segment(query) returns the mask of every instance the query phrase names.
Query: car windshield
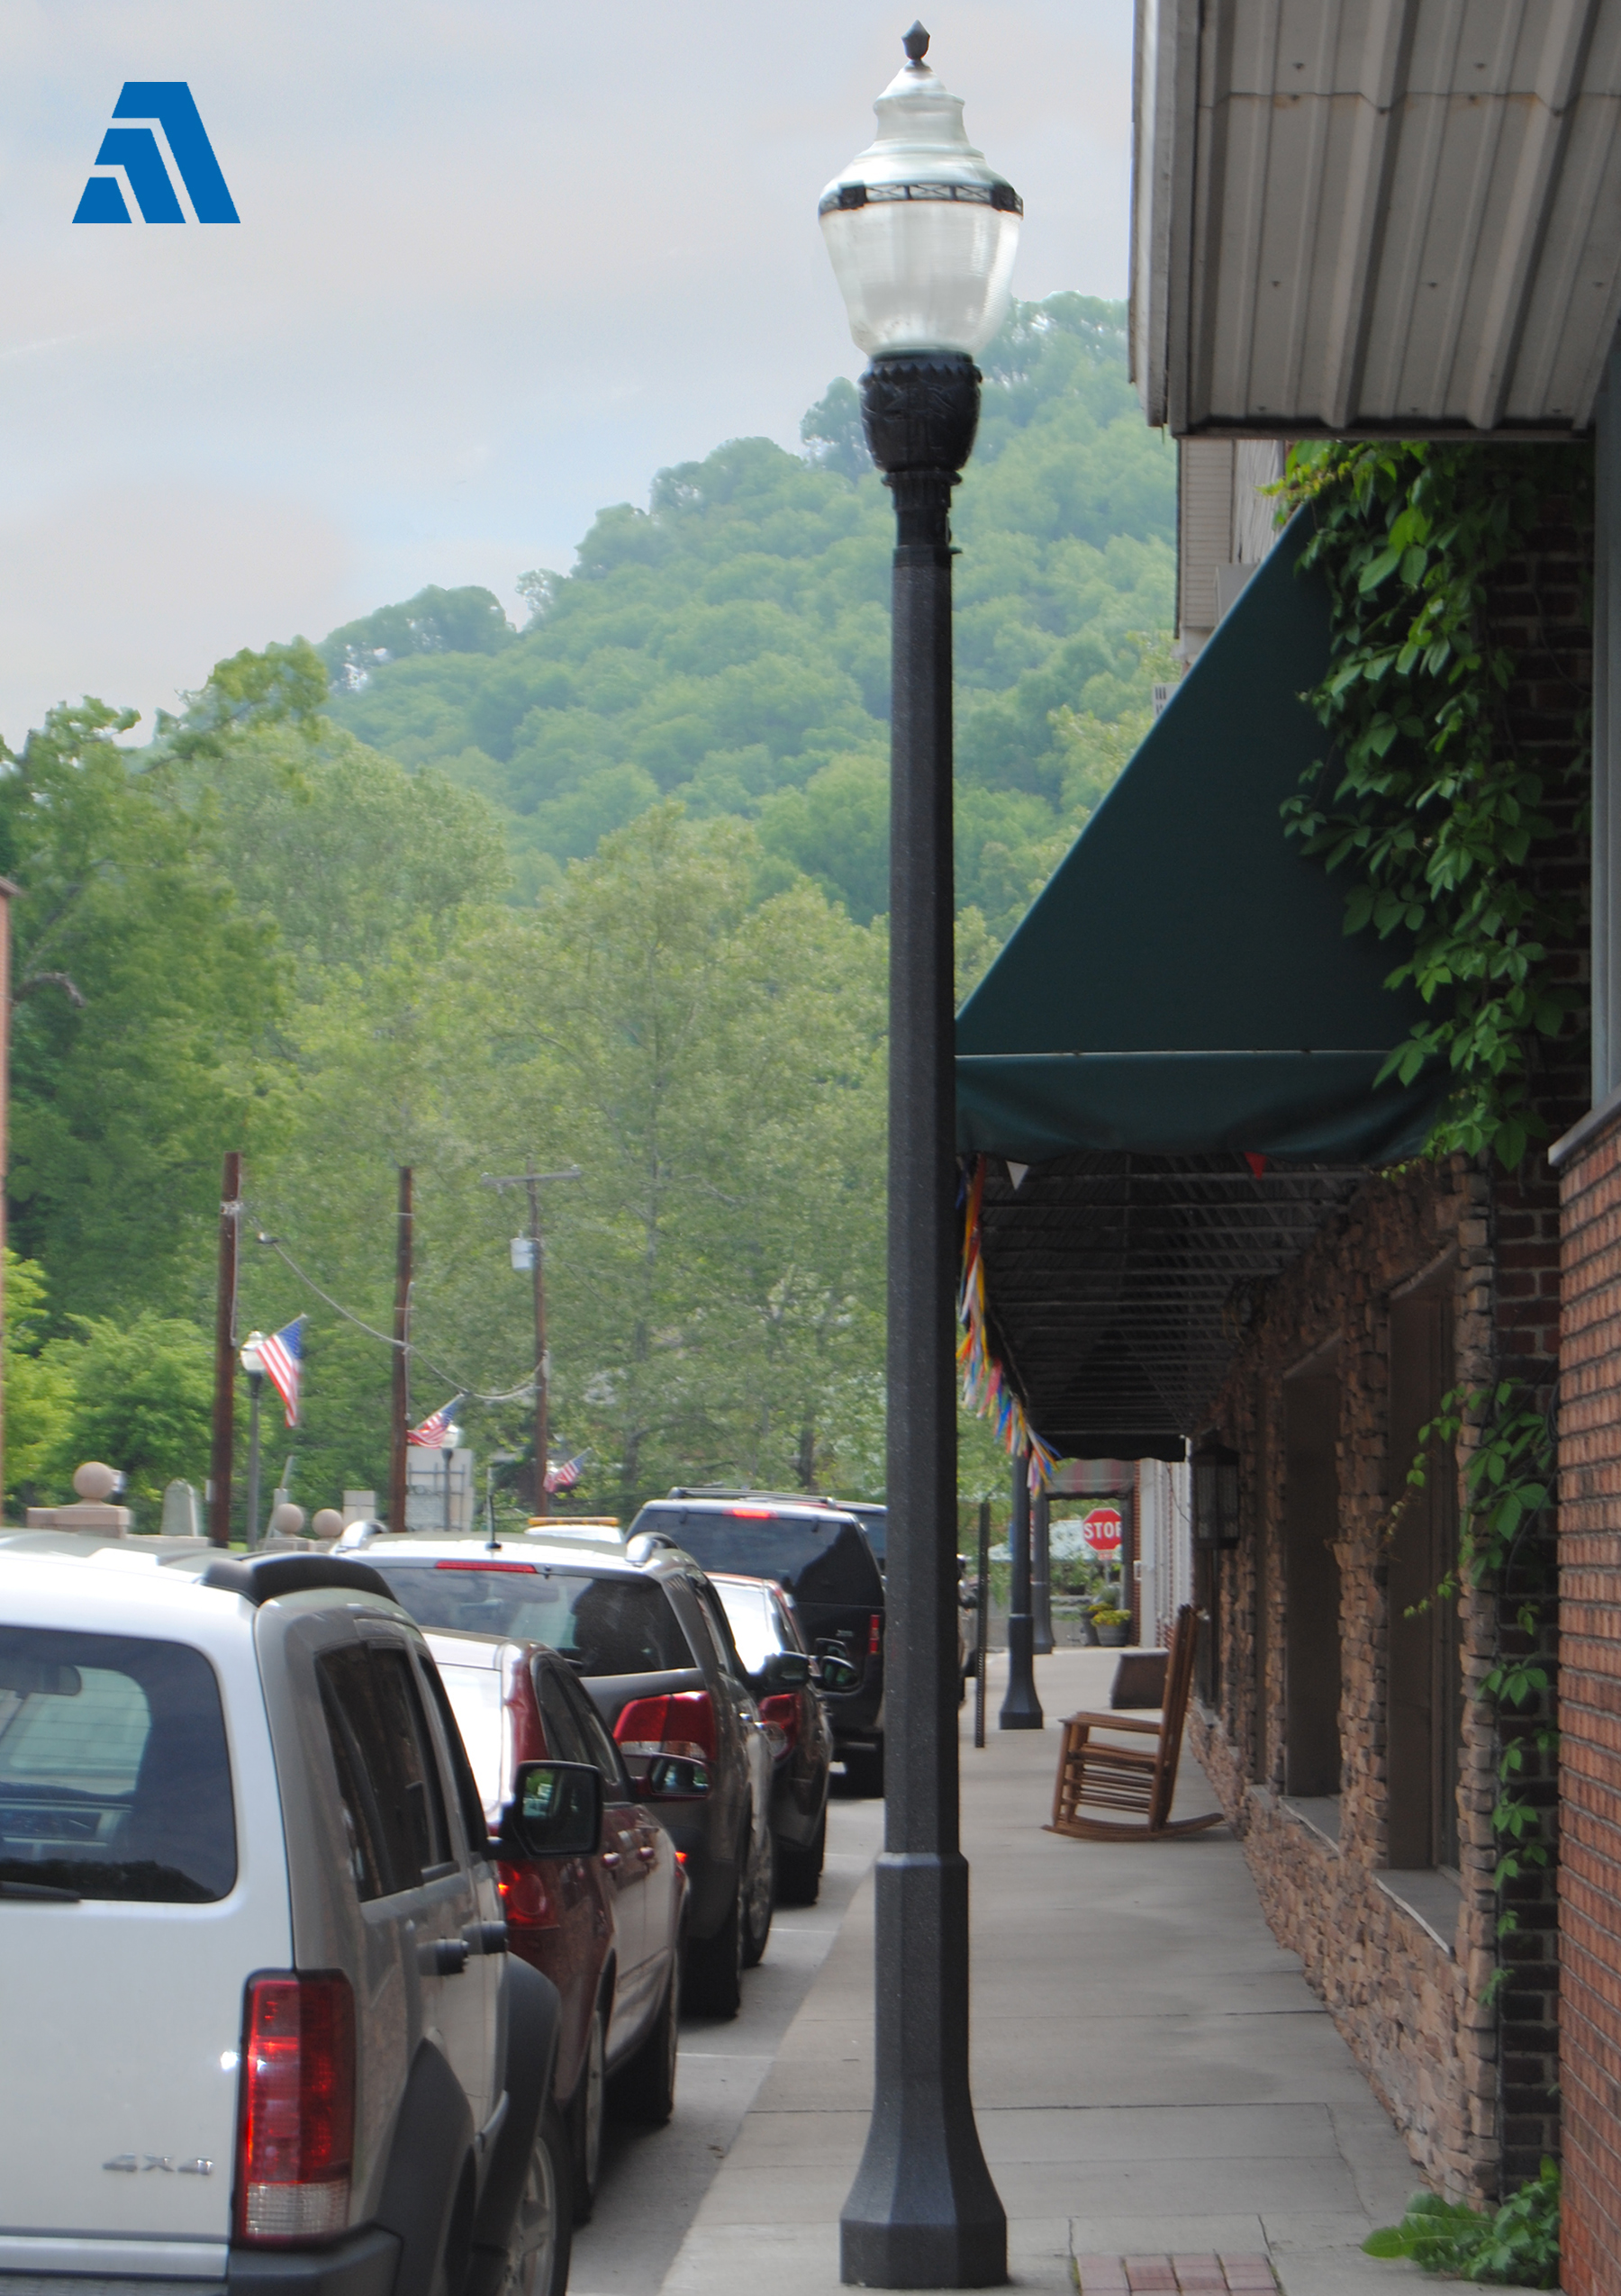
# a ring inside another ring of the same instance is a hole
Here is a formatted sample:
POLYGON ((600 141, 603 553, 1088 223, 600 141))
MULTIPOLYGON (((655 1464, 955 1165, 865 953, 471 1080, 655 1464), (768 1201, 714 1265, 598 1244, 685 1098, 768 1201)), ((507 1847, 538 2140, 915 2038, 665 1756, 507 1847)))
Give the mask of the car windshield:
POLYGON ((876 1565, 853 1519, 838 1515, 792 1514, 741 1504, 735 1507, 709 1509, 649 1505, 637 1517, 635 1531, 665 1531, 705 1569, 777 1579, 803 1604, 845 1604, 882 1608, 883 1589, 876 1565))
POLYGON ((59 1890, 86 1899, 179 1903, 217 1902, 236 1882, 237 1851, 230 1768, 219 1690, 210 1662, 195 1648, 140 1638, 0 1626, 0 1884, 59 1890))
POLYGON ((723 1607, 744 1668, 750 1676, 759 1672, 772 1654, 783 1648, 774 1603, 763 1582, 718 1578, 712 1582, 723 1607))
POLYGON ((585 1676, 606 1676, 685 1669, 696 1663, 679 1623, 660 1585, 633 1577, 550 1569, 542 1564, 406 1560, 389 1555, 372 1559, 401 1604, 425 1628, 454 1630, 549 1644, 585 1676))

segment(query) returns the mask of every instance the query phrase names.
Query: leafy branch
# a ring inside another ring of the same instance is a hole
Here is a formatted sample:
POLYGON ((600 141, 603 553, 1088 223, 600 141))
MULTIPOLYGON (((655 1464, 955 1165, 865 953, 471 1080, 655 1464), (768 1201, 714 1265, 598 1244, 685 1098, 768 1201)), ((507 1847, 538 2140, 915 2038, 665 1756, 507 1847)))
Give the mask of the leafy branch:
MULTIPOLYGON (((1419 1450, 1407 1478, 1409 1487, 1423 1488, 1430 1445, 1443 1444, 1449 1458, 1465 1425, 1473 1425, 1477 1441, 1464 1469, 1465 1505, 1457 1566, 1436 1588, 1436 1598, 1455 1599, 1462 1586, 1472 1593, 1490 1586, 1504 1593, 1523 1543, 1537 1524, 1552 1498, 1556 1441, 1550 1397, 1539 1399, 1519 1381, 1505 1379, 1490 1388, 1455 1388, 1443 1397, 1436 1415, 1419 1431, 1419 1450)), ((1559 1733, 1551 1724, 1537 1723, 1505 1740, 1499 1758, 1492 1822, 1499 1846, 1494 1878, 1499 1893, 1530 1869, 1545 1868, 1550 1862, 1538 1809, 1512 1785, 1524 1773, 1528 1749, 1543 1756, 1555 1750, 1559 1733)), ((1548 1666, 1535 1655, 1505 1654, 1499 1648, 1476 1694, 1498 1711, 1524 1710, 1548 1693, 1553 1684, 1548 1666)), ((1522 1636, 1534 1645, 1539 1625, 1538 1597, 1524 1597, 1516 1604, 1515 1623, 1522 1636)), ((1496 1925, 1499 1943, 1520 1927, 1513 1907, 1502 1906, 1496 1925)), ((1494 1998, 1508 1972, 1499 1965, 1484 1997, 1494 1998)))
POLYGON ((1559 978, 1559 958, 1580 923, 1572 900, 1538 883, 1533 856, 1560 834, 1541 774, 1518 756, 1505 706, 1517 657, 1490 638, 1487 609, 1490 576, 1524 546, 1546 497, 1590 492, 1590 459, 1562 447, 1493 450, 1440 444, 1332 441, 1297 446, 1279 490, 1290 508, 1309 505, 1315 529, 1300 563, 1321 569, 1331 596, 1330 672, 1309 698, 1334 746, 1283 808, 1286 829, 1330 871, 1345 868, 1356 881, 1346 897, 1345 931, 1408 936, 1411 950, 1386 978, 1391 989, 1411 982, 1428 1011, 1379 1071, 1410 1083, 1429 1062, 1446 1062, 1453 1087, 1428 1143, 1431 1153, 1493 1152, 1511 1169, 1548 1126, 1532 1102, 1536 1039, 1567 1035, 1580 1000, 1559 978))
MULTIPOLYGON (((1464 1468, 1464 1507, 1457 1563, 1430 1599, 1455 1599, 1462 1590, 1505 1595, 1521 1554, 1551 1501, 1555 1450, 1552 1395, 1538 1397, 1521 1382, 1504 1379, 1490 1388, 1455 1388, 1442 1397, 1436 1415, 1419 1431, 1418 1450, 1407 1476, 1409 1491, 1424 1488, 1432 1445, 1450 1462, 1466 1425, 1476 1441, 1464 1468)), ((1412 2259, 1424 2270, 1468 2282, 1550 2289, 1558 2282, 1561 2180, 1557 2164, 1544 2158, 1539 2174, 1496 2209, 1481 2211, 1428 2192, 1415 2194, 1399 2226, 1380 2228, 1362 2244, 1371 2256, 1412 2259)), ((1501 1741, 1491 1819, 1498 1847, 1494 1878, 1499 1893, 1528 1870, 1546 1867, 1551 1859, 1537 1808, 1513 1786, 1524 1770, 1529 1747, 1544 1755, 1557 1745, 1557 1731, 1540 1722, 1501 1741)), ((1475 1695, 1498 1711, 1523 1710, 1550 1691, 1551 1670, 1535 1655, 1504 1653, 1499 1632, 1495 1656, 1475 1695)), ((1500 1961, 1482 1993, 1483 2003, 1493 2000, 1508 1975, 1499 1949, 1519 1926, 1514 1908, 1500 1904, 1496 1926, 1500 1961)), ((1526 1597, 1516 1604, 1515 1625, 1533 1646, 1539 1623, 1537 1599, 1526 1597)))
POLYGON ((1495 2210, 1480 2211, 1426 2192, 1415 2195, 1400 2225, 1374 2231, 1362 2245, 1365 2253, 1381 2258, 1413 2260, 1426 2272, 1446 2273, 1470 2282, 1553 2289, 1558 2279, 1561 2177, 1557 2164, 1544 2157, 1539 2174, 1495 2210))

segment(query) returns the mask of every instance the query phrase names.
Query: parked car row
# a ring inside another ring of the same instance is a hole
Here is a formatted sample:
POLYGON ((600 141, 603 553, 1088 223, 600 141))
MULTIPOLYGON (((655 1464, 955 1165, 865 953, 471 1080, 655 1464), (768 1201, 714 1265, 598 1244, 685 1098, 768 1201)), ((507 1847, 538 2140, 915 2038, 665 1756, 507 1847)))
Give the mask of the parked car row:
POLYGON ((154 2276, 340 2296, 563 2296, 573 2231, 595 2200, 605 2113, 657 2124, 674 2109, 680 2013, 736 2014, 745 1970, 765 1952, 774 1902, 813 1903, 820 1887, 832 1760, 882 1759, 882 1581, 853 1518, 820 1503, 699 1503, 677 1493, 678 1524, 646 1509, 627 1540, 548 1531, 497 1543, 364 1532, 338 1551, 226 1556, 191 1541, 0 1533, 0 1920, 19 1926, 0 1981, 0 2032, 30 2078, 0 2084, 0 2291, 62 2273, 136 2289, 154 2276))

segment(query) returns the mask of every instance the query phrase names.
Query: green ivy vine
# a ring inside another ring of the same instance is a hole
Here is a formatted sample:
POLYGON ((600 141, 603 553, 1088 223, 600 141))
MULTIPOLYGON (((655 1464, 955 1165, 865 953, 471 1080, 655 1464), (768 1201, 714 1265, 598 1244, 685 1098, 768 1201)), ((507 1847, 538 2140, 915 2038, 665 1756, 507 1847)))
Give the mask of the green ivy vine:
POLYGON ((1345 929, 1409 936, 1411 948, 1387 977, 1392 988, 1412 981, 1428 1012, 1380 1071, 1408 1083, 1432 1061, 1448 1062, 1454 1086, 1427 1145, 1432 1153, 1493 1152, 1510 1169, 1548 1128, 1532 1102, 1536 1039, 1567 1033, 1580 1001, 1557 976, 1557 951, 1572 940, 1580 922, 1572 901, 1531 882, 1526 863, 1556 834, 1541 774, 1517 755, 1504 706, 1516 657, 1488 639, 1486 608, 1490 576, 1522 547, 1547 497, 1590 495, 1591 459, 1581 448, 1327 440, 1295 447, 1279 491, 1287 507, 1309 506, 1314 526, 1300 563, 1320 568, 1330 592, 1333 631, 1330 673, 1309 698, 1334 746, 1283 809, 1287 830, 1327 867, 1351 874, 1345 929))
MULTIPOLYGON (((1499 1629, 1492 1661, 1476 1695, 1498 1710, 1521 1712, 1547 1695, 1553 1683, 1549 1667, 1535 1651, 1550 1593, 1540 1585, 1516 1593, 1512 1583, 1526 1559, 1526 1547, 1553 1496, 1556 1442, 1552 1393, 1506 1379, 1491 1388, 1455 1388, 1443 1397, 1436 1416, 1419 1431, 1420 1448, 1406 1478, 1410 1487, 1423 1488, 1431 1444, 1439 1444, 1448 1462, 1466 1425, 1476 1438, 1464 1471, 1464 1505, 1457 1568, 1444 1579, 1433 1599, 1456 1600, 1461 1589, 1497 1594, 1499 1629), (1503 1603, 1512 1603, 1515 1626, 1532 1647, 1532 1655, 1505 1653, 1500 1641, 1503 1603)), ((1517 1787, 1530 1749, 1545 1756, 1558 1746, 1558 1732, 1543 1721, 1504 1734, 1499 1721, 1499 1750, 1491 1822, 1499 1844, 1495 1879, 1499 1894, 1530 1868, 1545 1868, 1551 1860, 1539 1811, 1517 1787)), ((1500 1903, 1496 1927, 1499 1944, 1520 1927, 1513 1907, 1500 1903)), ((1493 1998, 1508 1975, 1500 1961, 1484 1997, 1493 1998)))

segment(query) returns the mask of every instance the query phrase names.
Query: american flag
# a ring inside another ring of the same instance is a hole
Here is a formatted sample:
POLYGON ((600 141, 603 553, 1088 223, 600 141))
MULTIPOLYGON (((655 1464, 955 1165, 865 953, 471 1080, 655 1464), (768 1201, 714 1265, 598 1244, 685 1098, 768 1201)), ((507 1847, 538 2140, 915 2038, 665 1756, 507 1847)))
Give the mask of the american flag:
POLYGON ((464 1398, 459 1393, 415 1428, 408 1432, 406 1441, 409 1445, 433 1448, 445 1448, 449 1436, 454 1412, 464 1398))
POLYGON ((561 1463, 553 1463, 548 1469, 545 1479, 546 1490, 550 1493, 570 1489, 580 1480, 589 1454, 587 1450, 561 1463))
POLYGON ((298 1425, 302 1358, 302 1328, 306 1318, 301 1315, 275 1334, 258 1342, 258 1352, 263 1369, 284 1402, 285 1423, 289 1428, 298 1425))

